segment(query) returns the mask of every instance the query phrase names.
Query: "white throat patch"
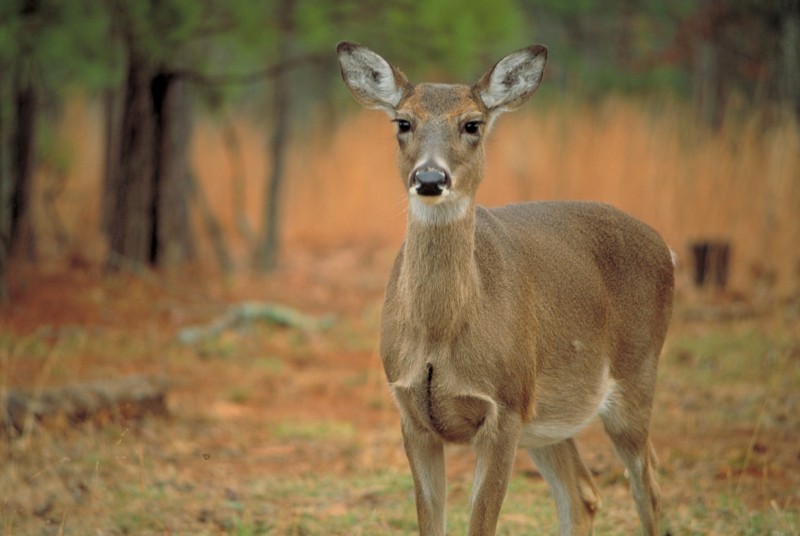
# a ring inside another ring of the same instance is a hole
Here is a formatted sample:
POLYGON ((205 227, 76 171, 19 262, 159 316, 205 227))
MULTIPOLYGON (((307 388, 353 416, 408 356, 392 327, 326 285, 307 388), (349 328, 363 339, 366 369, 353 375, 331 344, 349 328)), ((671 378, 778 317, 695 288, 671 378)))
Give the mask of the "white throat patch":
POLYGON ((421 223, 429 225, 440 225, 449 223, 463 218, 466 216, 469 205, 469 198, 458 195, 449 191, 435 203, 428 203, 415 193, 411 193, 409 198, 410 216, 421 223))

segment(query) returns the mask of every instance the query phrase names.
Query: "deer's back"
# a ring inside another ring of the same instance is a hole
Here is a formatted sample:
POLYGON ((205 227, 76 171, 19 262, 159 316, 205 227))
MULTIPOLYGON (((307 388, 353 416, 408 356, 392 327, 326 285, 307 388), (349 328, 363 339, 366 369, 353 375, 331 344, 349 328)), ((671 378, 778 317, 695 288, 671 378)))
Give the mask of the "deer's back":
POLYGON ((625 360, 639 359, 646 347, 661 347, 671 312, 673 285, 673 269, 671 252, 658 233, 644 223, 621 211, 602 203, 571 201, 553 201, 517 204, 495 209, 478 209, 476 224, 476 252, 485 280, 506 280, 506 299, 515 302, 515 309, 530 321, 535 318, 541 352, 547 356, 563 352, 564 339, 572 333, 575 340, 593 340, 590 344, 607 345, 612 357, 611 369, 633 365, 625 360))
POLYGON ((594 266, 607 284, 621 294, 639 291, 638 285, 649 287, 657 281, 672 280, 672 268, 671 253, 659 234, 645 223, 609 205, 595 202, 569 201, 550 201, 514 204, 499 208, 487 209, 478 208, 476 227, 476 246, 479 250, 487 241, 502 244, 503 255, 515 260, 520 266, 532 266, 544 278, 565 274, 571 263, 594 266))

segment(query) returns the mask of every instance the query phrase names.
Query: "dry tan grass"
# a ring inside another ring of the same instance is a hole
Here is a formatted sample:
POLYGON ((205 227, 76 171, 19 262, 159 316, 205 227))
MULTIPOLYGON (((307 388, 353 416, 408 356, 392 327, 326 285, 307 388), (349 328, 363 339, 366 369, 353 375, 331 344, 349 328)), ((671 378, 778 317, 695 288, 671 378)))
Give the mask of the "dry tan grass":
MULTIPOLYGON (((530 199, 592 199, 611 203, 650 223, 663 234, 688 267, 691 259, 686 245, 693 240, 707 238, 730 240, 733 248, 731 286, 748 295, 765 291, 780 297, 800 291, 800 220, 795 213, 800 205, 800 128, 789 119, 765 125, 763 114, 740 114, 714 133, 699 122, 684 105, 666 101, 637 102, 613 98, 592 106, 568 101, 530 104, 526 112, 502 118, 489 142, 486 177, 478 198, 482 204, 495 205, 530 199)), ((382 113, 365 111, 349 116, 338 124, 315 127, 292 145, 285 191, 284 232, 286 247, 324 248, 346 244, 394 245, 401 240, 405 224, 404 192, 395 167, 395 145, 392 127, 382 113)), ((56 172, 44 165, 38 176, 36 214, 44 251, 56 253, 52 213, 58 215, 69 238, 67 249, 92 259, 102 259, 104 248, 99 226, 100 171, 103 154, 98 109, 78 98, 69 104, 57 133, 71 151, 70 165, 55 204, 44 203, 44 193, 59 188, 56 172)), ((247 264, 248 246, 237 229, 236 218, 242 216, 255 229, 259 229, 267 169, 265 129, 244 118, 231 122, 239 143, 239 152, 232 156, 223 142, 221 122, 201 118, 196 125, 191 154, 193 167, 240 263, 247 264)))
MULTIPOLYGON (((689 266, 688 242, 699 239, 725 239, 733 246, 732 288, 748 294, 755 290, 775 290, 779 296, 798 291, 800 220, 795 213, 800 204, 800 133, 795 123, 786 122, 764 127, 761 115, 730 121, 718 132, 711 132, 679 104, 663 102, 634 103, 616 98, 594 106, 565 103, 533 106, 528 113, 502 118, 489 143, 486 178, 479 194, 480 202, 489 205, 536 199, 592 199, 611 203, 650 223, 660 231, 689 266)), ((395 167, 393 130, 381 112, 360 112, 333 128, 321 128, 306 142, 294 144, 286 193, 285 234, 288 245, 326 246, 359 243, 399 243, 405 224, 404 192, 395 167)), ((259 201, 264 164, 254 157, 248 175, 249 199, 259 201)), ((201 125, 199 161, 211 160, 212 131, 201 125)), ((263 154, 261 137, 251 128, 241 127, 248 151, 263 154)), ((203 177, 213 199, 225 199, 225 182, 213 181, 208 173, 203 177)), ((248 204, 248 216, 256 223, 260 203, 248 204)), ((198 163, 198 170, 212 170, 215 166, 198 163)))

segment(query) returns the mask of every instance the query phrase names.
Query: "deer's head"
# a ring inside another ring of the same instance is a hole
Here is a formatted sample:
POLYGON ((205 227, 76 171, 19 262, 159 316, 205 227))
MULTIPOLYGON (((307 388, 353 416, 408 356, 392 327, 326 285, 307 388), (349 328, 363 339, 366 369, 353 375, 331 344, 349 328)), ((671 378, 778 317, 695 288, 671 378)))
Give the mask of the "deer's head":
POLYGON ((535 91, 541 81, 548 50, 541 44, 525 48, 504 57, 472 86, 453 84, 411 84, 404 74, 376 53, 358 44, 341 42, 337 47, 343 80, 355 98, 365 107, 385 110, 396 125, 399 147, 398 162, 401 175, 409 194, 412 213, 418 217, 437 220, 460 214, 472 203, 483 174, 484 158, 484 140, 495 120, 501 113, 519 108, 535 91))

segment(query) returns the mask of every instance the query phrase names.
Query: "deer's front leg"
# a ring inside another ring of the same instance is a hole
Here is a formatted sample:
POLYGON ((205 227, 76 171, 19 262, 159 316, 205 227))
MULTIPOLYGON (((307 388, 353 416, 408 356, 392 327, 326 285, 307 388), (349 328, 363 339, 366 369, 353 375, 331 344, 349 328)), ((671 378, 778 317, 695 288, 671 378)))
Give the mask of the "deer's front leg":
POLYGON ((444 446, 440 439, 429 431, 404 418, 402 425, 405 451, 408 458, 413 477, 419 530, 421 536, 444 536, 445 530, 446 486, 444 456, 444 446))
POLYGON ((469 536, 494 536, 500 511, 506 493, 512 470, 521 428, 520 418, 515 415, 500 416, 497 429, 482 431, 483 435, 476 443, 477 462, 471 502, 472 508, 469 529, 469 536))

